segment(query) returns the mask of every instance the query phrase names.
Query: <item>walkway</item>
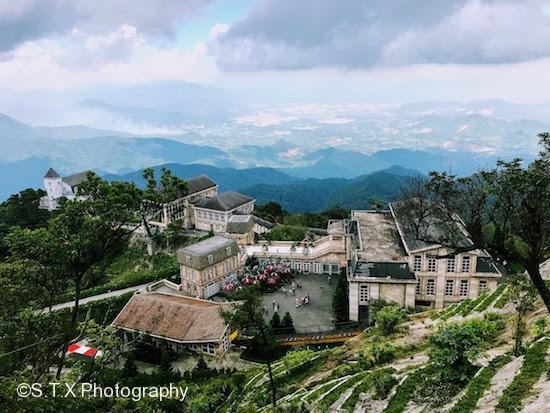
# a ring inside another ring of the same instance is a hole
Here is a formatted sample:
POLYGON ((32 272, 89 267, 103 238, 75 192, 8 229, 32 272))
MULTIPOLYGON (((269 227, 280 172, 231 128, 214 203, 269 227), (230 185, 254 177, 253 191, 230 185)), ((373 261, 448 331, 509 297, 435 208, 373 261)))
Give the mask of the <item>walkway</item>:
MULTIPOLYGON (((110 291, 92 296, 80 299, 79 302, 79 306, 90 302, 97 301, 104 299, 109 298, 120 296, 126 293, 134 291, 143 290, 151 283, 142 284, 135 286, 117 290, 110 291)), ((66 308, 72 308, 75 304, 75 300, 67 302, 53 305, 51 311, 57 311, 66 308)), ((49 312, 48 308, 45 308, 41 311, 45 312, 49 312)))

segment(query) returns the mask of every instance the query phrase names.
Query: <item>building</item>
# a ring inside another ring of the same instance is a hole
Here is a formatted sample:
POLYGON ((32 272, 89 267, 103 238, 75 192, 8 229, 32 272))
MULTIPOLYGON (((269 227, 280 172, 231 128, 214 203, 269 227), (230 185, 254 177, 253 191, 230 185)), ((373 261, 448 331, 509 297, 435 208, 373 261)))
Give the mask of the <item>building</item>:
POLYGON ((395 303, 402 307, 415 307, 415 291, 416 279, 408 264, 408 257, 401 244, 398 232, 393 218, 389 212, 365 211, 352 211, 351 220, 356 223, 353 237, 354 239, 352 253, 348 268, 349 296, 349 306, 350 320, 357 321, 369 320, 369 308, 372 301, 381 300, 395 303))
POLYGON ((204 300, 178 295, 154 292, 134 295, 111 324, 123 332, 124 340, 128 342, 138 338, 142 341, 161 348, 169 349, 176 352, 187 350, 197 351, 213 355, 221 355, 227 351, 230 344, 229 327, 220 315, 220 310, 232 311, 233 303, 222 303, 204 300))
POLYGON ((417 280, 415 295, 417 304, 437 308, 441 308, 449 304, 469 298, 474 299, 485 291, 494 290, 502 274, 496 266, 488 252, 480 249, 471 250, 473 243, 460 217, 456 216, 449 217, 439 222, 433 222, 429 224, 430 239, 426 241, 418 238, 405 210, 406 206, 402 203, 391 203, 389 207, 397 226, 402 244, 408 256, 408 263, 417 280), (453 245, 452 249, 447 248, 431 240, 443 240, 448 239, 453 245), (466 251, 455 255, 449 256, 453 249, 466 251))
POLYGON ((156 220, 152 220, 151 224, 164 228, 173 221, 181 220, 183 228, 189 229, 195 227, 195 216, 193 207, 193 203, 202 199, 214 197, 218 195, 218 185, 213 182, 209 177, 203 174, 199 176, 191 178, 187 181, 188 191, 187 195, 183 197, 163 205, 157 216, 156 220))
POLYGON ((177 253, 177 260, 180 265, 181 287, 182 290, 198 298, 209 298, 219 292, 224 287, 226 283, 235 278, 238 271, 243 268, 244 262, 239 253, 239 247, 236 241, 222 236, 214 236, 207 239, 186 247, 180 248, 177 253))
POLYGON ((352 239, 347 227, 349 220, 330 220, 327 226, 327 230, 316 231, 320 235, 310 240, 304 240, 300 242, 286 241, 263 241, 245 247, 247 255, 257 258, 260 264, 266 264, 275 260, 285 261, 294 270, 301 273, 324 274, 339 274, 342 268, 346 268, 349 259, 348 254, 349 249, 347 245, 352 239))
POLYGON ((218 234, 222 234, 226 233, 227 225, 230 217, 234 215, 251 214, 254 210, 254 206, 255 200, 249 196, 233 191, 229 191, 207 198, 202 198, 193 203, 195 218, 195 228, 199 230, 212 231, 218 234))
POLYGON ((253 244, 255 239, 255 235, 254 228, 256 224, 252 215, 246 214, 248 215, 232 215, 229 219, 226 226, 226 232, 225 236, 229 238, 233 239, 240 245, 249 245, 253 244))
POLYGON ((68 176, 62 177, 52 168, 50 168, 45 175, 43 179, 44 187, 46 191, 47 195, 40 198, 39 205, 40 209, 45 209, 52 211, 59 208, 59 201, 63 198, 71 200, 76 198, 78 185, 86 179, 88 174, 90 171, 85 171, 68 176))

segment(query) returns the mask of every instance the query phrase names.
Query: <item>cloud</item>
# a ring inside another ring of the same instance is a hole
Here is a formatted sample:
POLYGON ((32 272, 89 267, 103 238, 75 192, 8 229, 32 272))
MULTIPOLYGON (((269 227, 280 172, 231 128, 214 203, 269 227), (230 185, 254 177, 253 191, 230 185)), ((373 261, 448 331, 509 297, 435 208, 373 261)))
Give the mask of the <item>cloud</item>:
POLYGON ((99 34, 90 33, 76 28, 64 37, 45 38, 33 41, 27 41, 4 55, 4 59, 0 60, 0 86, 11 89, 15 83, 18 90, 44 89, 65 89, 104 83, 135 83, 157 79, 171 79, 184 78, 200 82, 212 78, 217 72, 213 59, 208 55, 205 44, 199 41, 189 49, 182 49, 173 44, 159 46, 141 33, 137 27, 127 24, 123 24, 113 30, 99 34))
POLYGON ((157 36, 173 36, 176 23, 196 13, 214 0, 164 0, 160 2, 151 1, 117 0, 18 0, 0 2, 0 52, 10 50, 27 41, 69 33, 75 28, 93 33, 108 31, 125 24, 131 26, 137 27, 141 32, 157 36))
POLYGON ((367 68, 378 65, 389 66, 419 63, 456 63, 460 64, 483 63, 512 63, 550 57, 550 16, 545 12, 547 5, 540 0, 515 1, 511 0, 428 0, 420 2, 413 0, 397 0, 393 1, 319 0, 261 0, 245 18, 229 26, 220 24, 212 30, 208 43, 209 50, 215 57, 219 67, 227 71, 284 70, 310 69, 316 67, 367 68))

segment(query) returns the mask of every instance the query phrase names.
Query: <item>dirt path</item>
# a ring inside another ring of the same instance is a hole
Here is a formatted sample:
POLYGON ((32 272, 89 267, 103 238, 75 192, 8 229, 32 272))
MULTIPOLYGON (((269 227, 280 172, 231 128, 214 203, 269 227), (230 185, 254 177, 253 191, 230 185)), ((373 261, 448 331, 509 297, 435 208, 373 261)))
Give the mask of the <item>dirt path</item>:
POLYGON ((514 359, 499 370, 496 373, 491 380, 490 387, 478 401, 474 413, 494 413, 496 410, 496 406, 505 389, 507 388, 521 368, 523 363, 524 357, 522 356, 514 359))

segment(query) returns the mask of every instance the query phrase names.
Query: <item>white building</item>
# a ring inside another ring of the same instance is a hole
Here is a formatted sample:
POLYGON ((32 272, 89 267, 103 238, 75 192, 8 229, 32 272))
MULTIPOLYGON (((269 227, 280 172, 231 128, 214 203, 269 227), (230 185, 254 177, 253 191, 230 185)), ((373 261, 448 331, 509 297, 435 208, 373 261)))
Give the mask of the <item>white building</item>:
POLYGON ((78 185, 86 179, 87 175, 90 171, 85 171, 65 177, 61 177, 54 169, 50 168, 45 175, 43 179, 44 187, 47 193, 48 194, 40 199, 39 208, 51 211, 59 208, 59 199, 64 198, 71 200, 76 198, 77 190, 78 185))

